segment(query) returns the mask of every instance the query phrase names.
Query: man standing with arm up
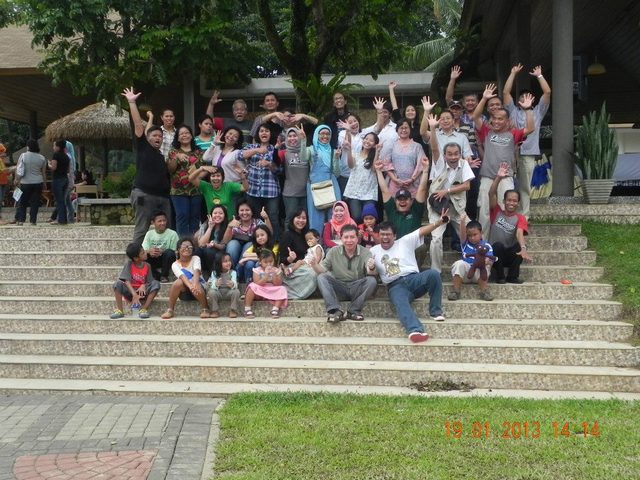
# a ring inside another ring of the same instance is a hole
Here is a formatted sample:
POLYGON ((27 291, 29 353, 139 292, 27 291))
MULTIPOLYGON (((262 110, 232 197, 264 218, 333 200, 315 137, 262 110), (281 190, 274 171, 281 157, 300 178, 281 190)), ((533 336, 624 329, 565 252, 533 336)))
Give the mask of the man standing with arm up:
MULTIPOLYGON (((537 105, 532 109, 534 120, 534 129, 520 146, 516 175, 520 197, 520 205, 522 214, 528 219, 529 213, 531 186, 531 182, 536 160, 540 158, 539 136, 541 123, 550 105, 551 88, 543 75, 541 66, 536 66, 529 74, 537 78, 543 93, 537 105)), ((515 105, 511 93, 516 75, 522 70, 523 66, 519 64, 512 67, 511 72, 504 85, 503 96, 504 107, 509 113, 517 128, 525 128, 527 120, 526 111, 515 105)), ((525 94, 532 94, 527 90, 522 90, 519 94, 519 101, 523 100, 525 94)))

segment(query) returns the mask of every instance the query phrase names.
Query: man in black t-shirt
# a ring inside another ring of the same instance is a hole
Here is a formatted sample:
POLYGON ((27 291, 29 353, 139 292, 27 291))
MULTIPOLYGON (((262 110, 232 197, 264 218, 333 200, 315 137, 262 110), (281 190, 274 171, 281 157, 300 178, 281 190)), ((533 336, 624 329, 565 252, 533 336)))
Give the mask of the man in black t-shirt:
POLYGON ((170 189, 169 173, 163 156, 160 150, 162 143, 162 130, 156 126, 149 126, 145 132, 136 101, 141 92, 135 93, 133 88, 125 89, 122 94, 128 101, 135 132, 137 138, 136 173, 130 199, 134 210, 135 224, 133 242, 141 244, 149 228, 152 216, 157 211, 171 212, 169 195, 170 189))

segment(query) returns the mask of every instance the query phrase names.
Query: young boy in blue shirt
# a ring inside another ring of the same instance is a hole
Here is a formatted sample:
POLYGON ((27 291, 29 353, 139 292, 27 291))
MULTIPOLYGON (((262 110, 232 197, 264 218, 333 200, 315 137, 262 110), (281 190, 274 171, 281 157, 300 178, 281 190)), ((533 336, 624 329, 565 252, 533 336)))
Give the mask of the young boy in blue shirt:
POLYGON ((466 283, 477 282, 479 289, 479 298, 486 301, 494 300, 487 287, 489 274, 494 260, 493 251, 491 245, 482 238, 482 228, 480 223, 476 221, 469 221, 467 215, 463 212, 460 218, 460 240, 462 244, 462 259, 458 260, 452 265, 451 269, 453 280, 453 289, 448 296, 448 300, 452 301, 459 300, 462 283, 466 283), (469 274, 473 267, 475 258, 478 254, 478 249, 482 245, 486 250, 485 255, 486 259, 482 268, 476 268, 470 279, 469 274))

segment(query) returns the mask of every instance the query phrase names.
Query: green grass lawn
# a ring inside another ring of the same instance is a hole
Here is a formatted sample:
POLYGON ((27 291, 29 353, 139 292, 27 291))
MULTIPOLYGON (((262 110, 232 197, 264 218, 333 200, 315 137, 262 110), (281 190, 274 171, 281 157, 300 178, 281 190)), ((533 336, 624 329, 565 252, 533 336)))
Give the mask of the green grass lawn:
MULTIPOLYGON (((539 401, 492 398, 459 399, 455 398, 388 397, 320 394, 243 394, 233 396, 221 410, 221 436, 217 447, 216 478, 227 479, 339 480, 344 479, 494 479, 551 480, 568 479, 621 480, 640 479, 640 402, 600 401, 539 401), (590 429, 598 421, 599 436, 584 436, 582 422, 590 429), (562 435, 565 421, 570 425, 568 429, 562 435), (454 438, 461 427, 461 438, 454 438), (445 434, 448 421, 450 435, 445 434), (487 437, 485 422, 490 427, 487 437)), ((640 325, 640 255, 636 253, 640 226, 583 223, 583 233, 588 237, 589 248, 598 251, 598 264, 605 268, 604 281, 615 286, 615 299, 625 304, 625 319, 640 325)))
POLYGON ((294 393, 290 394, 242 394, 233 396, 221 410, 221 437, 217 447, 216 479, 359 479, 560 479, 640 479, 640 402, 567 400, 559 401, 543 401, 508 399, 394 397, 294 393), (590 430, 597 420, 599 436, 584 435, 582 423, 586 422, 590 430), (446 432, 445 422, 450 424, 449 437, 446 432), (461 427, 461 438, 454 438, 461 427), (562 432, 566 421, 570 427, 562 432), (525 439, 524 422, 528 425, 525 439), (557 433, 552 423, 557 421, 557 433))
POLYGON ((625 313, 626 319, 635 321, 636 325, 640 325, 640 256, 637 251, 638 242, 640 238, 640 225, 613 225, 585 222, 582 229, 583 233, 588 239, 589 248, 597 252, 597 264, 605 268, 605 275, 603 281, 614 285, 615 300, 622 302, 625 307, 625 313))

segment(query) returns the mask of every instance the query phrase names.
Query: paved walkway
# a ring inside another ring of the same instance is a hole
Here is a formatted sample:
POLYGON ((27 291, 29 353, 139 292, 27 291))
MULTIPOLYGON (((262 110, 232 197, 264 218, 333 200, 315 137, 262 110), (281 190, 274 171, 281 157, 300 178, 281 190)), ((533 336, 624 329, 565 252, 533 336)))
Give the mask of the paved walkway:
POLYGON ((17 395, 13 396, 0 396, 0 480, 36 480, 43 479, 62 480, 101 479, 126 480, 198 480, 211 477, 212 473, 207 454, 211 441, 217 434, 217 423, 214 413, 221 400, 192 398, 65 395, 17 395))

